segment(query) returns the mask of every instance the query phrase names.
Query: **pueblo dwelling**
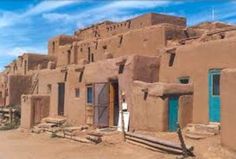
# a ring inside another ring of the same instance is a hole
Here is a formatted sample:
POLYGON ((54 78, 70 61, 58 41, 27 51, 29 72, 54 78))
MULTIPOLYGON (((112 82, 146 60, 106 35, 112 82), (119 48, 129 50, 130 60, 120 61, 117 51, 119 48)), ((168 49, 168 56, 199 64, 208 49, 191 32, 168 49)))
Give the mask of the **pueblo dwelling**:
POLYGON ((176 131, 178 122, 182 128, 191 123, 207 124, 216 122, 221 124, 221 138, 222 144, 236 151, 236 141, 234 136, 236 132, 235 117, 236 110, 234 97, 236 93, 236 26, 226 24, 218 22, 208 22, 190 27, 186 26, 186 18, 151 13, 121 22, 105 21, 80 30, 76 30, 73 35, 59 35, 49 40, 48 45, 48 55, 25 53, 10 63, 0 75, 0 106, 19 105, 21 108, 21 128, 29 129, 40 122, 42 118, 49 116, 64 116, 71 125, 88 125, 92 127, 113 127, 118 125, 119 115, 121 108, 121 94, 124 94, 129 114, 129 131, 143 130, 148 131, 176 131))

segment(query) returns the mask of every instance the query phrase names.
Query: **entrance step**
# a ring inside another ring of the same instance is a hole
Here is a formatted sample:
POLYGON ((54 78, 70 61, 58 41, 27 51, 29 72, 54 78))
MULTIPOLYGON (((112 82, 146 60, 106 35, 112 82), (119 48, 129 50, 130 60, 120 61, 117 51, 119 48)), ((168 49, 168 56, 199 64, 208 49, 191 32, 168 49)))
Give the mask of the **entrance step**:
POLYGON ((220 124, 216 123, 211 123, 207 125, 203 124, 188 124, 185 130, 185 136, 192 139, 203 139, 211 136, 218 135, 220 132, 220 124))
POLYGON ((61 125, 65 123, 66 122, 66 118, 64 117, 58 116, 56 117, 47 117, 42 120, 42 122, 47 123, 49 123, 61 125))

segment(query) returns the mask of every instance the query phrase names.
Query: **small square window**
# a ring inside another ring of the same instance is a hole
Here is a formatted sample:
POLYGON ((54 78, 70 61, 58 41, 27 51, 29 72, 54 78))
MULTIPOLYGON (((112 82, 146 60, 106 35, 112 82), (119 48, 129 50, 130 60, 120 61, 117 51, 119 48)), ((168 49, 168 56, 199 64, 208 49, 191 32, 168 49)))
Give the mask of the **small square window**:
POLYGON ((189 80, 190 82, 189 77, 180 77, 179 80, 180 83, 183 84, 189 84, 189 80))
POLYGON ((108 48, 106 47, 108 46, 104 45, 103 48, 105 50, 108 48))
POLYGON ((75 97, 78 97, 76 98, 80 97, 80 90, 81 89, 77 88, 75 90, 75 97))

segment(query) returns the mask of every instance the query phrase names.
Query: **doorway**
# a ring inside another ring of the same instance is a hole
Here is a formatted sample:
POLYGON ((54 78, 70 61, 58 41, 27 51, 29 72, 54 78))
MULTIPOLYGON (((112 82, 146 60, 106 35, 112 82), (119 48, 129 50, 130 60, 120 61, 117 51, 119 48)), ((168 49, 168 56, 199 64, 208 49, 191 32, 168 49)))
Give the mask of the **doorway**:
POLYGON ((108 127, 109 125, 109 113, 108 109, 109 105, 109 87, 108 83, 95 83, 94 86, 94 122, 95 126, 100 128, 104 127, 108 127))
POLYGON ((58 115, 63 116, 64 116, 64 108, 65 94, 65 83, 58 83, 58 115))
POLYGON ((209 69, 208 79, 209 83, 208 87, 209 91, 209 121, 212 122, 220 122, 220 69, 211 69, 210 71, 209 69))
POLYGON ((173 95, 169 97, 168 108, 168 130, 171 132, 173 132, 177 130, 178 114, 178 110, 179 104, 178 106, 179 97, 177 95, 173 95))
POLYGON ((112 126, 116 126, 118 125, 119 111, 119 87, 118 80, 111 80, 110 83, 110 95, 109 112, 109 124, 110 128, 112 126))

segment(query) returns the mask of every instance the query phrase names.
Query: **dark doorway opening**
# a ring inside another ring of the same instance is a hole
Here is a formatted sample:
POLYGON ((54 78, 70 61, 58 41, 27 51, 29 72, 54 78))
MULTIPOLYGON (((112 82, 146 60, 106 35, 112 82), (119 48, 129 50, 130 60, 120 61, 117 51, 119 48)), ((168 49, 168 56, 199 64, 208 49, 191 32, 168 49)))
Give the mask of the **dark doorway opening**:
POLYGON ((110 83, 110 96, 109 113, 110 114, 109 117, 110 117, 109 120, 109 126, 116 126, 118 125, 119 111, 119 87, 118 80, 111 80, 110 83))
POLYGON ((63 116, 64 114, 64 107, 65 93, 65 83, 58 83, 58 115, 59 115, 63 116))

